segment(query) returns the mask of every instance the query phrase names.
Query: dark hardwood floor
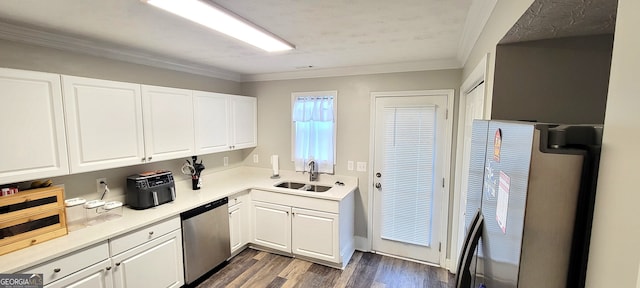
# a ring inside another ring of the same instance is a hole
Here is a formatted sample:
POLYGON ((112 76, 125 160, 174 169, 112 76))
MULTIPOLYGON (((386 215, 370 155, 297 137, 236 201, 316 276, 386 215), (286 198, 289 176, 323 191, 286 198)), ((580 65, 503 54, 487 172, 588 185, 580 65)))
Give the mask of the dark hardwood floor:
POLYGON ((197 288, 220 287, 323 287, 421 287, 446 288, 454 286, 454 276, 444 269, 371 253, 364 253, 356 251, 348 265, 344 270, 335 269, 298 259, 268 253, 251 249, 246 249, 238 255, 230 260, 228 264, 200 284, 197 288))

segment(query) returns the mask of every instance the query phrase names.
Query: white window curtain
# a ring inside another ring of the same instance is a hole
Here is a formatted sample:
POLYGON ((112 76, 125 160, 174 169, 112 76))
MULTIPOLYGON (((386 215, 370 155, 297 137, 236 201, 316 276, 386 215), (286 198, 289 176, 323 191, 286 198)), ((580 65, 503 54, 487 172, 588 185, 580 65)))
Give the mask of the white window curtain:
POLYGON ((295 132, 294 147, 294 159, 296 171, 308 171, 308 165, 311 160, 317 161, 318 172, 332 174, 334 170, 334 130, 335 126, 334 103, 334 96, 296 96, 294 102, 292 115, 295 132))

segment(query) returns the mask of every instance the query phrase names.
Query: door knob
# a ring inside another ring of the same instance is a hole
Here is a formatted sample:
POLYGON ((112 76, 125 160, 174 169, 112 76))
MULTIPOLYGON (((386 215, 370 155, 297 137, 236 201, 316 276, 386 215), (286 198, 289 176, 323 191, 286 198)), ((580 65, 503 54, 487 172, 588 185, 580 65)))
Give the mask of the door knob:
POLYGON ((375 188, 381 189, 379 188, 381 188, 381 183, 377 183, 375 184, 375 188))
POLYGON ((381 174, 382 173, 378 172, 374 175, 378 178, 382 177, 381 176, 381 174))

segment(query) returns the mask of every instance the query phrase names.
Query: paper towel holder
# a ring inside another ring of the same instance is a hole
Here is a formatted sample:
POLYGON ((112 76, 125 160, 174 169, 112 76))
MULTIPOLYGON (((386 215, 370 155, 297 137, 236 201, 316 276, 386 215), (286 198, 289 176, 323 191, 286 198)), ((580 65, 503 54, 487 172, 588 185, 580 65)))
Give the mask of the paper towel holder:
POLYGON ((272 155, 271 158, 273 175, 269 178, 274 179, 278 179, 280 178, 279 173, 279 162, 278 164, 279 159, 278 155, 272 155))

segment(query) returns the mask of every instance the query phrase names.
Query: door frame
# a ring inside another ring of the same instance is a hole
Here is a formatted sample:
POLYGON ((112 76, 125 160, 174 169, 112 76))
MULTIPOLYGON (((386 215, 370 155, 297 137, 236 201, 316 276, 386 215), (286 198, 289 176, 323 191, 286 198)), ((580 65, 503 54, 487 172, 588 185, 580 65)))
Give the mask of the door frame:
POLYGON ((466 236, 464 235, 459 235, 459 229, 464 226, 464 219, 459 218, 461 210, 465 208, 460 206, 462 193, 461 189, 462 183, 461 174, 462 176, 462 164, 464 144, 461 140, 464 136, 464 126, 466 117, 465 113, 466 105, 466 97, 475 87, 484 82, 485 86, 483 106, 484 110, 483 119, 490 119, 490 103, 487 103, 488 85, 486 77, 488 73, 488 62, 489 54, 487 53, 480 61, 464 81, 460 88, 460 94, 457 115, 457 127, 456 132, 457 136, 455 145, 456 153, 454 181, 453 197, 451 229, 451 248, 449 262, 446 268, 453 273, 457 273, 458 251, 458 238, 466 236))
MULTIPOLYGON (((444 185, 443 191, 449 191, 448 195, 443 195, 442 200, 441 212, 440 235, 439 234, 441 244, 439 261, 441 267, 444 267, 448 247, 447 238, 449 228, 448 221, 449 204, 451 196, 450 188, 451 176, 451 171, 453 124, 454 98, 455 93, 454 89, 441 89, 437 90, 422 90, 400 91, 370 92, 370 128, 369 159, 368 184, 367 188, 368 196, 367 203, 368 207, 367 212, 367 231, 368 245, 367 250, 372 251, 373 243, 373 196, 374 178, 373 171, 375 155, 374 151, 375 143, 375 126, 376 98, 383 97, 434 96, 447 96, 447 109, 445 137, 443 177, 446 179, 444 185)), ((421 262, 415 260, 410 261, 421 262)))

